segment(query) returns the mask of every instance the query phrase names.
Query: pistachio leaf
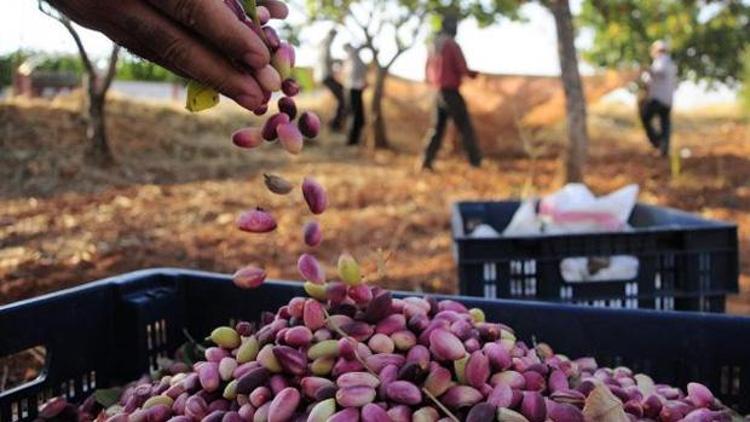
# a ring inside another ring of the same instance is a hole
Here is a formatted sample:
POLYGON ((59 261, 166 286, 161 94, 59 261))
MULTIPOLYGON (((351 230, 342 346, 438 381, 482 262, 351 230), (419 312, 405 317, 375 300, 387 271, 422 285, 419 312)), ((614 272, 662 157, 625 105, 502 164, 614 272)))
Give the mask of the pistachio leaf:
POLYGON ((187 94, 186 109, 192 112, 197 112, 211 108, 219 103, 219 96, 218 92, 211 88, 201 84, 198 82, 192 80, 187 83, 187 94))
POLYGON ((586 399, 583 411, 586 422, 628 422, 629 420, 623 408, 623 404, 607 387, 602 384, 598 384, 590 393, 586 399))
POLYGON ((123 391, 123 389, 119 387, 114 387, 107 389, 97 389, 94 393, 95 400, 101 405, 106 408, 118 403, 121 395, 123 391))
POLYGON ((190 366, 204 358, 205 347, 202 346, 192 341, 188 341, 181 346, 178 350, 178 354, 181 358, 183 362, 190 366))

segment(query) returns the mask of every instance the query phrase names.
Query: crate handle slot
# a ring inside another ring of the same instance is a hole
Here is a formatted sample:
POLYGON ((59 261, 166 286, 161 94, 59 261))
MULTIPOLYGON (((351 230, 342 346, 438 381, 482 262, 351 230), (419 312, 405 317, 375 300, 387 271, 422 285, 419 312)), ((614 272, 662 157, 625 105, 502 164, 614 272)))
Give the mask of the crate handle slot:
POLYGON ((613 256, 568 257, 561 260, 559 265, 559 269, 562 280, 566 283, 571 284, 581 284, 603 282, 611 282, 615 281, 622 282, 634 281, 638 278, 641 267, 639 259, 637 257, 629 255, 617 255, 613 256))
POLYGON ((0 356, 0 398, 9 395, 15 391, 23 390, 31 386, 42 384, 46 381, 48 368, 50 360, 50 354, 47 348, 42 345, 38 345, 4 356, 0 356), (32 377, 23 377, 28 370, 33 370, 32 377), (14 372, 14 370, 19 370, 18 372, 14 372), (18 379, 22 377, 26 379, 18 379), (20 370, 23 369, 23 374, 20 370))

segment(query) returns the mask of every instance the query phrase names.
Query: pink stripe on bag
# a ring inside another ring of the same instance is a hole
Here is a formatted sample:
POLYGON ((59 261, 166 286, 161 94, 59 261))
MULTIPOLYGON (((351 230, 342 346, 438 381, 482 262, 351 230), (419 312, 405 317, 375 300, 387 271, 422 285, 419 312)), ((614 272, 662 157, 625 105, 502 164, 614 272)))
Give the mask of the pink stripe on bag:
POLYGON ((609 229, 617 229, 622 227, 621 223, 613 216, 607 213, 603 213, 579 211, 572 211, 570 212, 554 212, 552 215, 552 220, 556 223, 574 223, 588 221, 592 221, 599 225, 609 229))
POLYGON ((574 211, 555 211, 554 203, 542 200, 539 206, 539 215, 547 217, 551 219, 554 224, 565 224, 587 222, 592 222, 606 229, 615 230, 623 229, 623 224, 617 220, 614 216, 608 213, 600 212, 574 211))

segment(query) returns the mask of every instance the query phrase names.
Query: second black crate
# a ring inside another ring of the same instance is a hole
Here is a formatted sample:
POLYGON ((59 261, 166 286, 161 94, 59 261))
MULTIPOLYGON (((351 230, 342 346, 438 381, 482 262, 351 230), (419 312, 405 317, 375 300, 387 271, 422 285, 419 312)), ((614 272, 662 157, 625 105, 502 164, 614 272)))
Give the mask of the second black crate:
POLYGON ((488 225, 500 233, 507 227, 520 205, 518 201, 495 202, 462 202, 454 205, 452 223, 454 242, 454 254, 458 267, 461 294, 489 298, 529 299, 603 307, 724 312, 724 296, 738 291, 738 250, 737 229, 735 225, 706 219, 674 209, 637 204, 629 219, 630 231, 475 238, 469 234, 482 223, 488 225), (566 281, 561 272, 561 263, 565 258, 610 257, 620 255, 632 256, 638 260, 637 274, 633 279, 598 281, 566 281))

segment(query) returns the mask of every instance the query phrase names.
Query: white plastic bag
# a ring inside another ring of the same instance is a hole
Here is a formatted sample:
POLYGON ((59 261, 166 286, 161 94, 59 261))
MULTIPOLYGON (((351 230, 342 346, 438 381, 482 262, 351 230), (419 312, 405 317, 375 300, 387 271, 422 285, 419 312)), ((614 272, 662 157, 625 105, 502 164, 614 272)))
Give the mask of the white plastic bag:
MULTIPOLYGON (((607 195, 597 198, 584 184, 568 184, 558 191, 540 200, 539 214, 535 210, 534 201, 528 200, 523 202, 504 231, 503 236, 521 236, 538 234, 542 232, 556 234, 609 231, 622 231, 628 228, 627 221, 636 203, 639 190, 638 185, 629 185, 607 195)), ((560 265, 560 270, 564 279, 568 282, 627 280, 637 277, 639 263, 637 258, 632 256, 609 256, 607 266, 593 270, 590 266, 589 257, 565 258, 560 265)))
POLYGON ((471 232, 470 237, 477 238, 495 238, 500 237, 500 233, 499 233, 491 226, 487 224, 480 224, 471 232))
POLYGON ((519 236, 539 234, 541 231, 541 222, 538 217, 535 210, 535 200, 525 200, 520 206, 513 216, 509 224, 503 232, 503 236, 519 236))
POLYGON ((584 184, 568 184, 561 190, 542 199, 540 206, 540 217, 544 223, 544 231, 551 233, 565 233, 611 231, 618 231, 626 228, 628 218, 636 202, 639 189, 637 185, 629 185, 610 194, 597 198, 584 184))
POLYGON ((579 282, 604 281, 617 280, 632 280, 638 276, 639 262, 635 256, 619 255, 609 257, 609 265, 598 270, 592 273, 589 267, 589 257, 566 258, 561 261, 560 266, 561 275, 565 281, 574 283, 579 282))

